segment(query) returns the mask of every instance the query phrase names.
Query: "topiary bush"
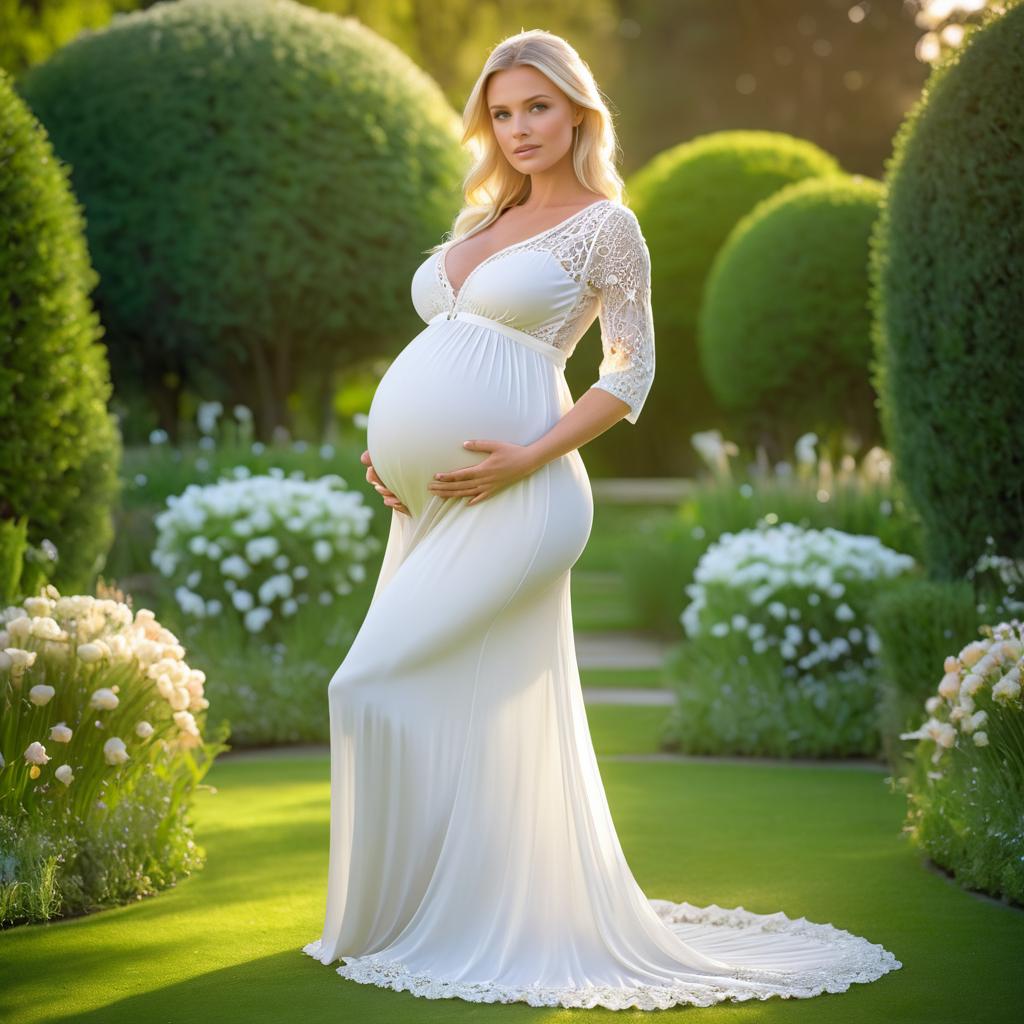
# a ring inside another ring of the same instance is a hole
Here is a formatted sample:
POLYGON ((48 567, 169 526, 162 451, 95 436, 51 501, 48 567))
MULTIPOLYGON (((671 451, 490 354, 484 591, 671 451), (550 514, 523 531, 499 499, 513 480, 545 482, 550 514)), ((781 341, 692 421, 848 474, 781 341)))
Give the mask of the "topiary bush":
MULTIPOLYGON (((85 243, 82 213, 68 184, 68 169, 56 159, 47 135, 15 93, 6 73, 0 68, 0 221, 5 227, 0 260, 0 521, 24 522, 26 551, 5 550, 0 590, 8 600, 35 588, 42 578, 69 589, 84 589, 90 584, 112 543, 112 507, 117 496, 121 440, 115 420, 107 410, 110 382, 102 327, 88 297, 97 280, 85 243)), ((17 529, 3 533, 4 545, 16 543, 17 529)))
POLYGON ((705 377, 717 400, 747 426, 746 442, 764 444, 768 450, 779 454, 807 429, 833 439, 832 452, 839 454, 843 434, 852 433, 857 447, 868 448, 881 440, 868 368, 872 352, 867 269, 869 237, 884 191, 881 183, 857 175, 807 179, 778 190, 739 222, 717 254, 705 288, 699 316, 700 357, 705 377))
POLYGON ((695 431, 728 424, 700 372, 697 342, 697 316, 705 281, 718 250, 738 221, 760 201, 790 183, 840 171, 835 159, 812 143, 782 133, 762 131, 725 131, 702 136, 660 153, 627 181, 630 205, 641 221, 652 257, 652 299, 658 340, 658 380, 650 396, 645 431, 613 431, 594 442, 596 454, 606 453, 632 474, 687 473, 695 466, 687 439, 695 431))
POLYGON ((26 75, 19 87, 50 132, 58 153, 72 164, 75 185, 89 215, 89 241, 101 280, 96 296, 105 322, 117 388, 142 388, 159 411, 160 424, 175 437, 182 389, 255 409, 258 437, 268 441, 276 424, 290 427, 290 396, 326 411, 337 373, 419 323, 409 299, 409 277, 424 251, 449 224, 458 200, 465 157, 458 144, 461 124, 434 81, 397 48, 354 19, 318 12, 291 0, 180 0, 119 17, 104 31, 83 34, 26 75))
POLYGON ((963 46, 934 69, 920 100, 901 127, 887 166, 888 198, 871 238, 871 273, 876 361, 874 376, 884 432, 923 524, 926 565, 933 578, 960 578, 991 536, 998 554, 1020 558, 1024 553, 1024 463, 1019 450, 1024 431, 1024 363, 1021 340, 1021 312, 1024 307, 1024 132, 1024 5, 1014 2, 1005 13, 969 30, 963 46))

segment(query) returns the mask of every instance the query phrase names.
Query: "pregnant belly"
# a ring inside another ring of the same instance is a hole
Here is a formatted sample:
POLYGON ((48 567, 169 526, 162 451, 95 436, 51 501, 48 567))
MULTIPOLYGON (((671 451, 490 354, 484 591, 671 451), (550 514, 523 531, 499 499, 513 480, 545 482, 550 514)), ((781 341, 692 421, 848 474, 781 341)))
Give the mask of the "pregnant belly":
POLYGON ((496 331, 471 322, 439 320, 418 334, 392 363, 378 385, 368 414, 367 445, 376 473, 414 515, 419 512, 432 495, 426 490, 435 473, 467 467, 483 461, 489 453, 463 449, 464 440, 497 440, 526 445, 544 434, 559 417, 557 383, 559 371, 540 354, 496 331))

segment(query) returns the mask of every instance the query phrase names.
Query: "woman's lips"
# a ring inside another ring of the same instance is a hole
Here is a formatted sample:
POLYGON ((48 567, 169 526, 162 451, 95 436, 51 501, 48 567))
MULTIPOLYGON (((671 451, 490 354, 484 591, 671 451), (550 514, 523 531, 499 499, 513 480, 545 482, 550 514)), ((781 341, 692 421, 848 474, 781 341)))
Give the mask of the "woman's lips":
POLYGON ((527 156, 531 154, 537 150, 540 146, 532 146, 526 149, 514 151, 516 156, 527 156))

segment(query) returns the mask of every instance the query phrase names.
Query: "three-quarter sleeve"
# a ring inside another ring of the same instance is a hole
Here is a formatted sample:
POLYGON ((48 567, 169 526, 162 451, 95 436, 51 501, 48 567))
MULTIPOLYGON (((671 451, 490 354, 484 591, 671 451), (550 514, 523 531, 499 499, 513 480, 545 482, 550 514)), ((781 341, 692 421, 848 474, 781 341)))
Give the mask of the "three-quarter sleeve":
POLYGON ((600 296, 599 317, 603 356, 598 370, 599 378, 593 386, 609 392, 628 404, 630 408, 624 419, 635 425, 652 385, 655 371, 655 344, 651 292, 651 264, 649 251, 636 216, 628 207, 620 206, 606 220, 599 231, 591 264, 590 281, 600 296))

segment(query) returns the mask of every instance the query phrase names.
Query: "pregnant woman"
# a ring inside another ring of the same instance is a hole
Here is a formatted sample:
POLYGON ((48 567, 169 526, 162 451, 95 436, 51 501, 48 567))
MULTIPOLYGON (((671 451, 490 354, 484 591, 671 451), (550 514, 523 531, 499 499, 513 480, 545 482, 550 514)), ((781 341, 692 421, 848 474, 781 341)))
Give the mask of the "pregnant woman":
MULTIPOLYGON (((330 849, 324 929, 302 950, 345 978, 428 997, 571 1007, 642 1008, 838 993, 902 966, 884 947, 831 926, 788 916, 646 898, 625 861, 603 789, 581 694, 570 608, 570 570, 587 543, 594 513, 590 485, 578 448, 623 418, 635 424, 652 383, 655 363, 648 250, 635 215, 621 202, 611 118, 588 68, 566 41, 546 32, 529 31, 505 40, 492 52, 466 105, 466 138, 478 156, 465 181, 466 204, 450 238, 417 269, 411 297, 426 326, 393 361, 375 393, 368 419, 368 476, 394 509, 386 552, 367 617, 328 689, 331 742, 330 849), (598 381, 574 404, 563 374, 565 361, 598 315, 603 349, 598 381)), ((695 824, 693 842, 714 842, 695 824)))

